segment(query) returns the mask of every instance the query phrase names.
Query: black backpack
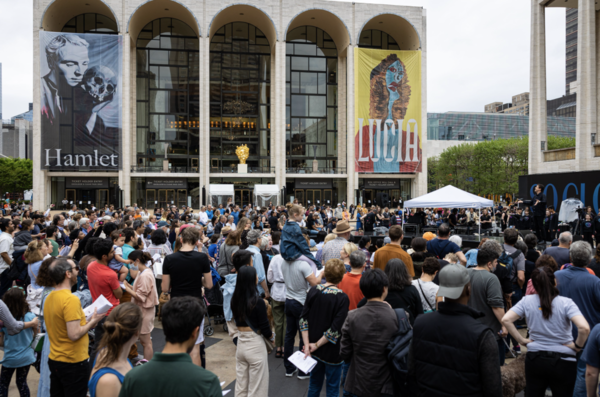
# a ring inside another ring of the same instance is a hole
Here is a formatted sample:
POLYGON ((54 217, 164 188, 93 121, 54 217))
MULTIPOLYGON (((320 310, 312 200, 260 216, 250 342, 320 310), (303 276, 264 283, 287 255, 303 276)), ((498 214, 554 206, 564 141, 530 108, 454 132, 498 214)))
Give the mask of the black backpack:
POLYGON ((386 349, 387 356, 391 374, 393 380, 394 396, 402 395, 407 395, 408 389, 407 384, 408 362, 408 354, 413 335, 413 330, 406 313, 404 309, 395 309, 399 326, 398 330, 392 337, 386 349))

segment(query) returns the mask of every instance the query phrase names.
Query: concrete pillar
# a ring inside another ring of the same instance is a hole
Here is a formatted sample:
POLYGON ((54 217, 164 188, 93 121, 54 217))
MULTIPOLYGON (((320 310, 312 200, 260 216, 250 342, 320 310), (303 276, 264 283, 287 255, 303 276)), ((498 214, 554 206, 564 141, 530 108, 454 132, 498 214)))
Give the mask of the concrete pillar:
POLYGON ((122 162, 122 168, 119 172, 119 185, 123 191, 123 205, 132 205, 131 198, 131 179, 130 175, 131 171, 132 149, 133 134, 136 134, 135 121, 131 117, 135 103, 135 98, 132 98, 132 87, 136 78, 132 78, 131 39, 129 33, 123 33, 122 64, 122 78, 123 82, 122 95, 122 140, 121 144, 122 162))
POLYGON ((420 140, 422 153, 421 162, 422 169, 420 173, 417 174, 416 181, 417 189, 411 193, 411 198, 419 197, 419 196, 427 194, 428 188, 428 177, 427 160, 428 156, 427 149, 428 146, 427 141, 427 57, 426 44, 427 46, 426 34, 427 30, 426 25, 426 10, 423 9, 422 23, 421 50, 421 107, 422 111, 421 116, 421 124, 419 128, 421 136, 420 140))
POLYGON ((39 36, 37 26, 34 22, 33 43, 33 53, 38 55, 33 58, 33 77, 34 81, 33 88, 33 110, 34 114, 33 123, 33 141, 32 139, 33 151, 32 157, 33 163, 33 185, 34 189, 33 200, 33 208, 37 210, 45 210, 50 202, 50 196, 46 194, 48 190, 46 186, 47 179, 45 171, 41 169, 42 164, 41 131, 40 102, 40 72, 39 51, 35 51, 39 48, 39 36))
POLYGON ((589 160, 594 156, 591 144, 591 134, 597 132, 597 90, 596 21, 595 0, 579 0, 578 7, 578 44, 577 77, 578 86, 576 120, 576 161, 579 170, 583 171, 588 170, 589 160))
POLYGON ((202 189, 204 186, 207 196, 209 191, 210 179, 210 86, 210 37, 199 37, 199 83, 200 87, 199 108, 199 123, 200 127, 199 132, 199 176, 200 200, 202 203, 202 189))
POLYGON ((338 56, 338 69, 337 74, 338 82, 337 109, 338 130, 337 135, 337 156, 338 154, 337 166, 342 169, 347 167, 347 145, 346 120, 347 89, 346 74, 346 62, 348 58, 344 56, 338 56))
POLYGON ((275 51, 275 88, 276 96, 271 98, 271 137, 277 149, 272 155, 274 159, 275 173, 275 180, 280 189, 286 185, 286 123, 286 68, 286 41, 277 41, 275 51))
POLYGON ((355 46, 350 44, 347 48, 346 77, 346 113, 347 159, 347 201, 348 205, 355 202, 355 193, 357 178, 355 175, 355 123, 354 88, 354 50, 355 46))
POLYGON ((529 174, 536 174, 543 170, 543 155, 541 145, 541 141, 546 142, 545 150, 547 147, 547 115, 546 82, 546 52, 545 29, 545 7, 539 4, 539 0, 531 0, 531 35, 530 70, 530 106, 529 129, 529 174))

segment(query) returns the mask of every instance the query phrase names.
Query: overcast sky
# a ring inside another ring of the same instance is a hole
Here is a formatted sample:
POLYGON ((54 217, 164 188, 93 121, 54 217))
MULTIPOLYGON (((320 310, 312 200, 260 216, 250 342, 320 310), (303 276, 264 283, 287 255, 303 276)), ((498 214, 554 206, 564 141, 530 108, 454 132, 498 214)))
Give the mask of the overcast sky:
MULTIPOLYGON (((395 1, 377 0, 371 2, 380 3, 422 6, 427 9, 428 91, 428 112, 465 111, 483 111, 484 105, 495 101, 510 102, 513 95, 529 91, 530 2, 522 0, 407 0, 395 1)), ((3 118, 7 119, 28 110, 28 103, 32 101, 33 48, 32 41, 32 0, 0 0, 0 59, 3 75, 3 118)), ((549 8, 546 13, 547 47, 547 78, 548 100, 564 95, 565 87, 565 8, 549 8)))

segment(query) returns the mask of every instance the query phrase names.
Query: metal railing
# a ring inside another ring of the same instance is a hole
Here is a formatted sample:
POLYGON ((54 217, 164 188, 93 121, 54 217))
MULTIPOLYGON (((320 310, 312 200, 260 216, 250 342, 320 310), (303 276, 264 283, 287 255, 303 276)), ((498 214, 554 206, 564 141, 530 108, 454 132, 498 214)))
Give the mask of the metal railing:
POLYGON ((141 167, 131 167, 131 172, 133 173, 137 172, 138 173, 194 173, 199 173, 198 167, 170 167, 167 171, 161 166, 145 166, 141 167))
MULTIPOLYGON (((266 167, 254 166, 248 166, 248 173, 256 173, 254 174, 262 173, 266 174, 275 173, 275 167, 270 167, 264 166, 266 167)), ((238 170, 237 166, 232 167, 222 166, 217 167, 211 167, 210 170, 211 173, 228 173, 237 174, 238 170)))
POLYGON ((347 173, 346 168, 338 167, 319 167, 316 171, 311 167, 286 167, 286 173, 291 174, 343 174, 347 173))

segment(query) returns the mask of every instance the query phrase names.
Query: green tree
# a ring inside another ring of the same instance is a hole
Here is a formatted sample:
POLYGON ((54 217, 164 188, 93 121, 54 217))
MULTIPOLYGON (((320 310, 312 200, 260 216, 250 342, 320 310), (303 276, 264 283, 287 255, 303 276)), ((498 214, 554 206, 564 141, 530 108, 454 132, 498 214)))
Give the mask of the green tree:
POLYGON ((0 158, 0 191, 3 192, 19 193, 32 188, 32 171, 33 165, 32 160, 28 159, 6 158, 0 158))
MULTIPOLYGON (((484 196, 495 195, 515 194, 518 190, 518 177, 528 173, 528 138, 513 138, 479 142, 475 144, 466 143, 446 149, 439 157, 428 159, 428 190, 432 191, 449 184, 461 189, 484 196)), ((548 150, 575 147, 575 138, 548 136, 548 150)))

